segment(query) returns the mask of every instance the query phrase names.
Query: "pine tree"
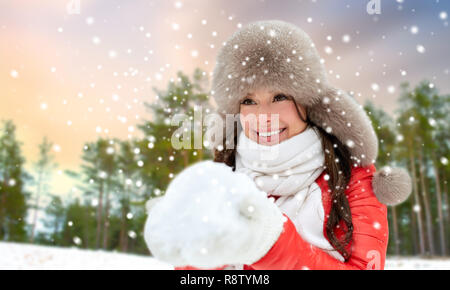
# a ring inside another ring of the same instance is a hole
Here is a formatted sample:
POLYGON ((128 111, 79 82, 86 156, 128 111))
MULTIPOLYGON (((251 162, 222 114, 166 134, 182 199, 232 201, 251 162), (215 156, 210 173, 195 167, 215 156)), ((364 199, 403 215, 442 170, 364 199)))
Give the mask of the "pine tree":
POLYGON ((30 194, 24 190, 24 184, 32 178, 26 173, 23 167, 25 160, 22 155, 21 148, 22 143, 17 140, 16 135, 16 128, 11 120, 3 121, 0 130, 0 239, 11 241, 25 241, 27 236, 25 219, 28 207, 26 201, 30 194))
POLYGON ((166 91, 161 91, 155 88, 156 100, 152 104, 146 103, 146 107, 150 110, 152 121, 146 121, 137 127, 143 131, 145 138, 141 141, 142 155, 146 163, 142 168, 143 179, 151 181, 151 196, 157 196, 163 194, 165 189, 175 174, 179 172, 190 164, 200 160, 210 158, 211 154, 203 149, 203 142, 200 137, 200 144, 195 144, 195 138, 198 134, 203 135, 203 119, 205 115, 211 112, 211 106, 209 103, 209 97, 205 90, 207 83, 206 73, 197 68, 194 72, 192 81, 185 75, 181 72, 177 72, 177 79, 170 82, 166 91), (184 117, 184 124, 188 124, 187 129, 187 140, 182 140, 183 136, 178 137, 181 142, 186 141, 190 144, 190 148, 175 149, 172 145, 172 138, 177 138, 174 133, 177 129, 176 126, 182 126, 174 118, 177 114, 184 117), (195 117, 201 115, 202 120, 196 120, 201 123, 194 123, 195 117), (194 133, 194 128, 198 130, 194 133), (200 147, 195 149, 195 145, 200 147))
POLYGON ((34 209, 32 224, 32 228, 30 236, 30 242, 33 243, 34 242, 36 226, 38 218, 39 207, 40 200, 43 194, 47 194, 49 190, 49 184, 51 176, 52 171, 58 166, 53 162, 54 156, 50 154, 51 149, 53 145, 45 136, 43 140, 39 147, 39 160, 34 164, 35 170, 35 174, 37 175, 36 182, 36 190, 35 192, 33 209, 34 209))
POLYGON ((43 222, 45 227, 50 231, 49 236, 47 239, 51 245, 60 245, 62 238, 61 234, 63 227, 65 219, 65 210, 64 205, 60 196, 51 195, 51 201, 47 206, 45 210, 45 217, 43 222))

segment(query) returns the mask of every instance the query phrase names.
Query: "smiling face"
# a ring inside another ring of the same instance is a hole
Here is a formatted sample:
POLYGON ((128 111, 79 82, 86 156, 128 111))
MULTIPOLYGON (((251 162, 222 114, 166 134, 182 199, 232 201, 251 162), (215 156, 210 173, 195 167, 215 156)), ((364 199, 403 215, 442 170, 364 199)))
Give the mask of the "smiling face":
POLYGON ((240 122, 246 136, 259 144, 268 146, 280 143, 304 131, 308 124, 300 118, 299 113, 306 119, 306 110, 301 106, 297 104, 298 112, 295 103, 291 98, 281 92, 276 92, 263 88, 250 92, 250 93, 241 99, 240 104, 240 122))

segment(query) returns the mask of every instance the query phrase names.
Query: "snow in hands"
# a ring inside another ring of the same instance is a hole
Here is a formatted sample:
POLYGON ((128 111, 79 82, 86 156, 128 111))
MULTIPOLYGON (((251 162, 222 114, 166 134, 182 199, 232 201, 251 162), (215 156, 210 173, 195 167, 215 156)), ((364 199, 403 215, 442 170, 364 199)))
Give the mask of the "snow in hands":
POLYGON ((215 267, 230 264, 249 264, 258 260, 268 251, 281 233, 285 219, 280 211, 273 201, 268 199, 265 193, 259 190, 252 179, 243 173, 233 172, 231 168, 222 163, 210 161, 202 161, 191 166, 179 173, 169 186, 164 197, 150 209, 145 227, 145 240, 151 252, 157 259, 170 263, 175 266, 215 267))

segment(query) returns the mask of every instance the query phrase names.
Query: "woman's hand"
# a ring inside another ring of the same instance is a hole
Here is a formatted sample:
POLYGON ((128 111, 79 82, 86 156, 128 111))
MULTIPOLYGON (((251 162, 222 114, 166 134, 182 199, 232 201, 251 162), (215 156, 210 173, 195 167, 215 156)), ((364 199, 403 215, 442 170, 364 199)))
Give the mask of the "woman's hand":
POLYGON ((246 174, 233 172, 231 168, 222 163, 218 163, 211 161, 205 161, 194 164, 182 171, 170 184, 164 197, 151 208, 145 227, 145 240, 150 250, 156 258, 169 263, 175 266, 216 267, 228 264, 252 264, 264 256, 275 242, 281 233, 285 219, 280 211, 273 201, 267 198, 265 193, 259 190, 251 179, 246 174))

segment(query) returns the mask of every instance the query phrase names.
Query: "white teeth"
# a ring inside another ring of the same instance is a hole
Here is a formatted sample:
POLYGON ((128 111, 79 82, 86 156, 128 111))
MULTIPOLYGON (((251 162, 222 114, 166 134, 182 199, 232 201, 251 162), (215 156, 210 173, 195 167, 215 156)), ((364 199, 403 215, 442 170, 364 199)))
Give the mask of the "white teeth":
POLYGON ((280 129, 280 130, 268 132, 259 132, 258 134, 261 136, 266 137, 278 134, 282 132, 283 130, 284 129, 280 129))

